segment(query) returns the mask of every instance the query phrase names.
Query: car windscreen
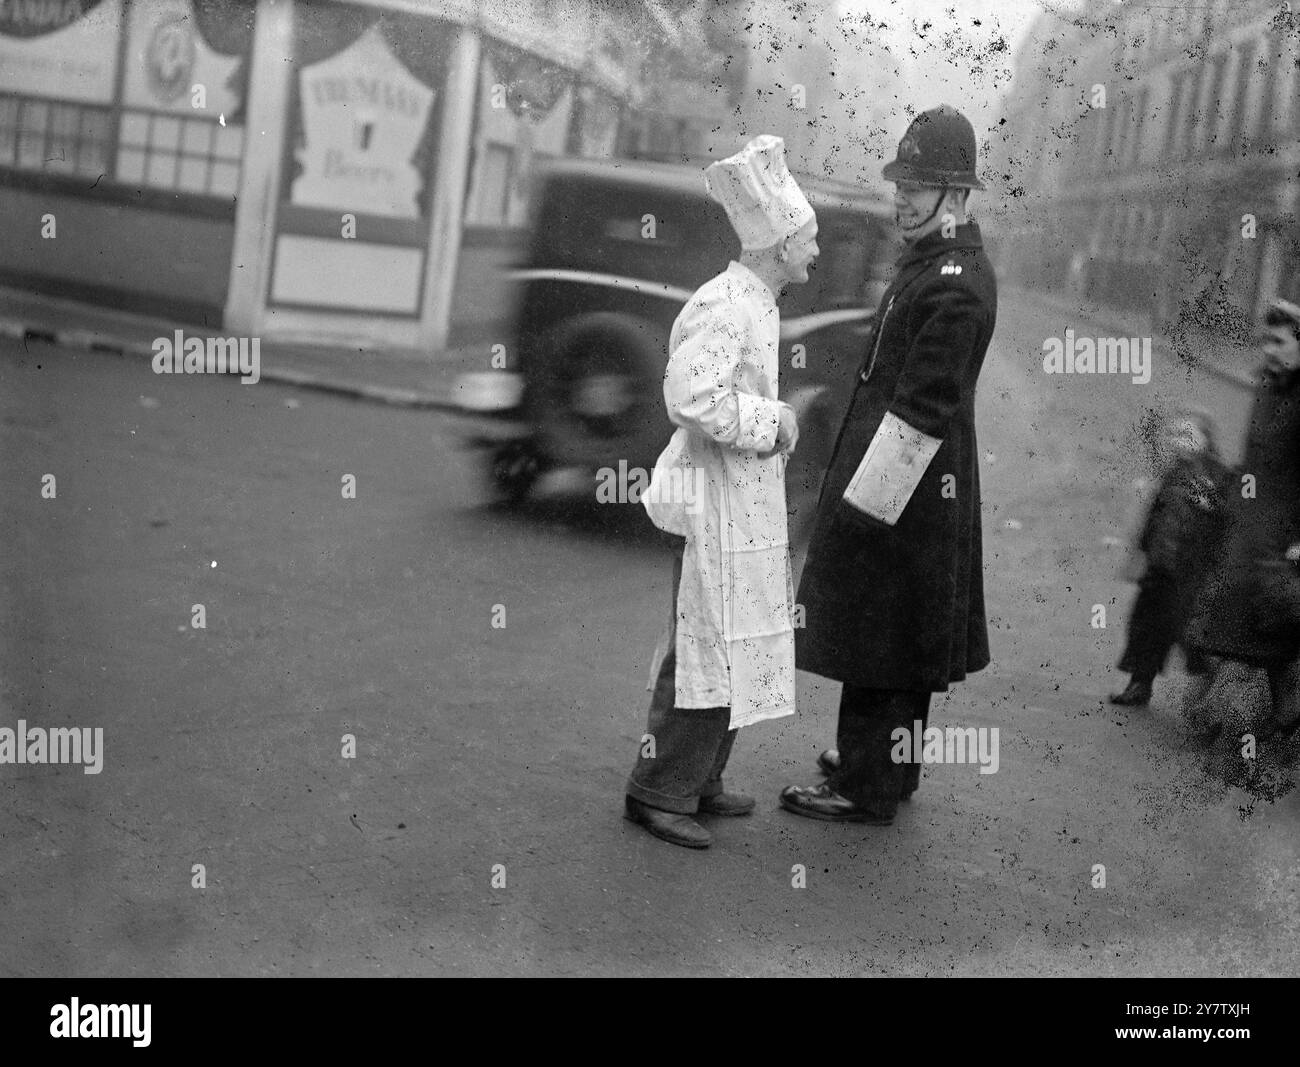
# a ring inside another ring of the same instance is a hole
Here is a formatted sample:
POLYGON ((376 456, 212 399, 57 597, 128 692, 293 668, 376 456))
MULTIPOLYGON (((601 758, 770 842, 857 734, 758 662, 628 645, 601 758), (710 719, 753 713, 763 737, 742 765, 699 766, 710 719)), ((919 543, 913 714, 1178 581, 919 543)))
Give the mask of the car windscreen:
POLYGON ((730 260, 739 256, 739 243, 721 206, 703 196, 683 196, 650 187, 561 177, 547 183, 535 213, 530 244, 530 266, 591 271, 629 278, 669 283, 692 291, 725 268, 730 260))

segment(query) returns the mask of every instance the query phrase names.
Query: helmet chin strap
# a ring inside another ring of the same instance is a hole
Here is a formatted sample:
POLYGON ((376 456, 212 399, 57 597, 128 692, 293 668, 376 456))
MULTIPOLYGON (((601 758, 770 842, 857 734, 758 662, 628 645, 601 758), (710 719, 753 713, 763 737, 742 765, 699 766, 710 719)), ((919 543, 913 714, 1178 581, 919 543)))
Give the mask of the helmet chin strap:
POLYGON ((936 202, 935 206, 926 218, 912 227, 904 229, 906 233, 911 233, 921 229, 928 225, 934 218, 943 204, 948 190, 948 186, 940 186, 940 195, 936 202))

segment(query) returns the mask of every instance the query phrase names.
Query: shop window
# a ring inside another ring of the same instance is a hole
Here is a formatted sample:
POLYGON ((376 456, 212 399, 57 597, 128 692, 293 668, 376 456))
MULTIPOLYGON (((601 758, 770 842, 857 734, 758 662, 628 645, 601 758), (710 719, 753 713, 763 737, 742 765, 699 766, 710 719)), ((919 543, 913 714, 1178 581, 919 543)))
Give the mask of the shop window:
POLYGON ((506 221, 509 205, 509 193, 512 176, 514 151, 510 145, 489 142, 484 151, 477 192, 474 221, 481 224, 502 224, 506 221))
POLYGON ((13 94, 0 94, 0 164, 18 169, 97 177, 107 171, 112 113, 108 107, 31 99, 13 94))
POLYGON ((244 134, 243 126, 222 126, 208 118, 188 118, 141 111, 124 110, 119 141, 116 177, 120 182, 230 199, 236 194, 244 134))

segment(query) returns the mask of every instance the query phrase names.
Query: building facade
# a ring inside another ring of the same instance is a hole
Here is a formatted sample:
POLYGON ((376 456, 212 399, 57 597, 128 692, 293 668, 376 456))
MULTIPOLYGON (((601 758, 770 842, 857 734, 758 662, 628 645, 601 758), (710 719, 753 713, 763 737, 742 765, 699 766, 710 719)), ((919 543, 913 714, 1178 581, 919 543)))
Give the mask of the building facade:
MULTIPOLYGON (((611 155, 648 101, 647 84, 691 38, 679 29, 706 5, 655 0, 29 0, 0 7, 0 214, 11 240, 0 245, 0 283, 261 336, 435 349, 445 346, 459 314, 472 318, 483 309, 458 306, 457 293, 481 291, 478 281, 508 257, 522 225, 532 164, 542 154, 611 155)), ((706 113, 664 117, 685 138, 709 120, 706 113)))
POLYGON ((1039 16, 1021 48, 1007 106, 1007 130, 996 161, 1009 194, 1001 267, 1018 281, 1145 313, 1157 320, 1242 336, 1270 296, 1297 277, 1300 261, 1295 235, 1300 145, 1300 20, 1282 6, 1260 0, 1210 0, 1204 5, 1170 5, 1141 0, 1123 4, 1094 4, 1039 16))

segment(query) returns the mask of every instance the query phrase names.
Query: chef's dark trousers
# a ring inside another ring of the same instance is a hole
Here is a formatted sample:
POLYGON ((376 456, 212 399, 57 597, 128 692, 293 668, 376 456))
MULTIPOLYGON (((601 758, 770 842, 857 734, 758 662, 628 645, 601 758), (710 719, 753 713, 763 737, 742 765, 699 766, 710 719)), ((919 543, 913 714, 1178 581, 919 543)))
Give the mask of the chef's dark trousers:
POLYGON ((890 734, 899 727, 906 727, 910 738, 919 719, 922 732, 926 728, 931 694, 925 691, 868 688, 845 683, 842 690, 837 731, 837 744, 841 768, 827 779, 831 788, 852 802, 879 814, 893 815, 900 800, 914 792, 920 782, 920 763, 909 762, 914 746, 907 744, 908 762, 895 763, 890 754, 896 745, 890 734))
POLYGON ((699 799, 723 793, 722 777, 738 731, 729 729, 730 708, 682 709, 675 704, 675 639, 678 591, 680 584, 685 543, 683 538, 672 538, 673 566, 669 623, 665 652, 653 689, 645 733, 653 738, 653 757, 647 757, 648 744, 641 741, 638 759, 627 786, 627 794, 651 807, 674 813, 693 814, 698 810, 699 799))

